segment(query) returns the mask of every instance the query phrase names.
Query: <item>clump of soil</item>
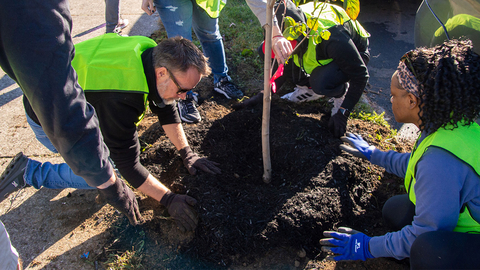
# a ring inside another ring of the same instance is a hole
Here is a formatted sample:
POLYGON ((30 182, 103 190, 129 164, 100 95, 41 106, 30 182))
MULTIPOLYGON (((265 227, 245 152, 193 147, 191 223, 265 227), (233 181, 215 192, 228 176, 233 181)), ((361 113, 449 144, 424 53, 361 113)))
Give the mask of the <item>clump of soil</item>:
MULTIPOLYGON (((320 251, 319 241, 324 230, 330 230, 342 226, 349 226, 372 236, 384 234, 389 230, 382 225, 381 212, 384 202, 394 194, 403 193, 403 180, 366 161, 343 152, 339 149, 340 139, 333 137, 327 128, 331 106, 326 100, 297 104, 280 99, 278 95, 274 95, 271 102, 270 141, 272 180, 267 184, 262 181, 263 169, 261 133, 262 125, 262 102, 235 112, 230 106, 236 101, 230 101, 211 91, 202 91, 199 110, 203 120, 197 124, 184 124, 185 133, 193 151, 221 164, 222 174, 214 175, 201 172, 194 176, 188 174, 177 151, 165 135, 154 115, 148 115, 139 128, 140 138, 146 148, 141 157, 141 161, 153 175, 174 192, 193 196, 198 202, 196 208, 201 218, 195 233, 181 233, 170 219, 164 207, 154 200, 142 196, 140 203, 145 222, 141 226, 131 227, 124 219, 118 229, 121 236, 110 246, 110 250, 141 250, 141 265, 146 269, 208 269, 217 268, 244 269, 256 267, 262 269, 277 269, 351 267, 358 265, 372 269, 408 269, 408 262, 383 259, 370 260, 366 262, 344 262, 336 264, 322 261, 326 254, 320 251)), ((389 129, 375 124, 358 120, 349 120, 347 131, 361 133, 367 140, 381 148, 368 134, 377 134, 384 137, 391 133, 389 129)), ((408 151, 410 147, 393 139, 392 143, 399 151, 408 151)), ((212 89, 211 81, 203 80, 199 88, 212 89)))

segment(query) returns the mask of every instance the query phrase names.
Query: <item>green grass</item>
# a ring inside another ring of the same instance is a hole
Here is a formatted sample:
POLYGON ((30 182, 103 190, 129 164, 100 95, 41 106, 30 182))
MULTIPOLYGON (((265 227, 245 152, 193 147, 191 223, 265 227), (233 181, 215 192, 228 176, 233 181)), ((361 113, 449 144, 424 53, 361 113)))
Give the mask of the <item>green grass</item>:
POLYGON ((224 38, 224 43, 227 60, 227 64, 229 68, 229 74, 233 79, 236 84, 243 88, 250 86, 248 81, 263 80, 263 59, 260 58, 257 52, 257 48, 263 40, 263 30, 258 20, 244 0, 229 0, 222 12, 219 18, 219 24, 221 33, 224 38))

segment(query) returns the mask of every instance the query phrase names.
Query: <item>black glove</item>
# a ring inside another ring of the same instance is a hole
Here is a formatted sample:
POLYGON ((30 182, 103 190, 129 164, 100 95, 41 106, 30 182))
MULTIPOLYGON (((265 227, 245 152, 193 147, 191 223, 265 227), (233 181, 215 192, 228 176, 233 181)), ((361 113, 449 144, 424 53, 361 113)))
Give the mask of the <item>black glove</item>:
POLYGON ((111 205, 115 208, 122 213, 126 215, 132 225, 137 225, 142 219, 139 209, 137 201, 135 195, 131 189, 125 184, 123 180, 117 177, 115 183, 105 189, 98 189, 99 196, 98 201, 103 201, 111 205))
POLYGON ((178 227, 182 232, 189 231, 194 231, 197 225, 198 221, 198 217, 196 212, 193 207, 197 202, 195 199, 187 195, 181 195, 173 193, 169 191, 161 198, 160 203, 162 204, 167 208, 168 212, 174 219, 178 227))
POLYGON ((244 108, 251 107, 255 106, 255 105, 263 102, 263 91, 260 92, 260 93, 250 98, 245 98, 245 100, 241 102, 233 104, 232 103, 232 108, 235 110, 239 110, 244 108))
POLYGON ((185 166, 188 170, 191 175, 195 175, 198 168, 205 172, 213 174, 218 174, 222 171, 217 167, 218 163, 211 161, 206 158, 201 158, 195 153, 191 150, 189 146, 181 149, 179 152, 182 158, 183 162, 185 166))
POLYGON ((347 122, 347 116, 346 116, 339 111, 331 117, 329 121, 328 127, 330 131, 335 137, 339 137, 345 134, 346 130, 347 122))

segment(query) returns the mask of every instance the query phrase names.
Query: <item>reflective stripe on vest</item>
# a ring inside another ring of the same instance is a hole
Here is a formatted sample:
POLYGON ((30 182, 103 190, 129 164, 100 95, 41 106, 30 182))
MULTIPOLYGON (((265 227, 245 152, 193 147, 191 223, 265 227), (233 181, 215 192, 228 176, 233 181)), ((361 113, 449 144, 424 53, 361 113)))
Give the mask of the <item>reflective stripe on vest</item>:
MULTIPOLYGON (((412 203, 416 204, 416 199, 414 186, 416 182, 415 176, 416 166, 418 161, 430 146, 434 146, 443 149, 447 151, 473 168, 478 175, 480 175, 480 126, 475 122, 468 126, 463 126, 460 121, 457 128, 448 130, 441 128, 436 131, 425 138, 419 145, 415 144, 415 148, 411 153, 404 182, 406 190, 412 203)), ((480 224, 472 218, 466 204, 460 213, 459 219, 454 231, 472 233, 480 233, 480 224)), ((452 126, 446 127, 451 128, 452 126)))
MULTIPOLYGON (((299 6, 305 14, 307 19, 313 16, 318 18, 318 31, 320 32, 328 29, 336 25, 339 25, 351 20, 345 10, 339 6, 326 3, 323 4, 315 10, 313 2, 310 2, 299 6), (315 15, 311 13, 315 11, 315 15)), ((327 59, 317 60, 315 47, 316 49, 316 45, 313 40, 309 38, 307 50, 303 55, 302 60, 302 64, 299 62, 298 55, 293 56, 294 63, 299 67, 302 67, 307 74, 310 74, 316 67, 326 65, 333 61, 333 59, 327 59)), ((368 37, 371 35, 356 21, 352 21, 352 24, 356 32, 363 37, 368 37)))
MULTIPOLYGON (((124 37, 114 33, 109 33, 79 43, 75 45, 75 56, 71 63, 78 75, 78 82, 84 91, 121 92, 126 91, 144 94, 144 101, 146 106, 149 91, 144 71, 141 55, 145 50, 157 46, 156 42, 147 37, 141 36, 134 36, 124 37)), ((144 117, 141 115, 139 121, 144 117)))
POLYGON ((197 5, 203 9, 211 18, 218 18, 222 9, 223 9, 226 4, 226 0, 196 0, 197 5))

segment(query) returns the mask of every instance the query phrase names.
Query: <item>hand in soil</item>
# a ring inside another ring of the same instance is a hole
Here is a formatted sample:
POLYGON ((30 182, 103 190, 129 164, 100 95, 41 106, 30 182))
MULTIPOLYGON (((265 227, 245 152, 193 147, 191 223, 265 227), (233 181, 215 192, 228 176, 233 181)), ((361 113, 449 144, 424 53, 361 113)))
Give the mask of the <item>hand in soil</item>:
POLYGON ((244 108, 256 106, 254 105, 261 103, 263 100, 263 91, 261 91, 261 92, 254 96, 243 101, 238 103, 232 104, 232 108, 235 110, 239 110, 244 108))
POLYGON ((340 149, 351 154, 351 155, 364 159, 370 160, 371 154, 372 154, 375 147, 368 144, 361 136, 361 135, 353 133, 347 133, 346 136, 342 136, 341 139, 345 144, 340 145, 340 149))
POLYGON ((328 127, 330 131, 335 137, 339 137, 345 134, 346 131, 347 121, 348 118, 339 111, 331 117, 328 124, 328 127))
POLYGON ((374 258, 369 250, 369 245, 370 237, 362 233, 350 228, 346 227, 339 227, 338 232, 332 231, 324 231, 324 236, 332 238, 324 238, 319 241, 322 246, 322 251, 326 252, 330 252, 341 255, 336 257, 330 256, 327 257, 328 260, 333 260, 337 261, 346 260, 360 260, 364 261, 368 258, 374 258))
POLYGON ((160 202, 162 204, 167 208, 169 213, 175 221, 179 229, 183 232, 190 231, 194 231, 198 223, 198 215, 193 207, 197 202, 195 199, 187 195, 181 195, 173 193, 169 190, 162 198, 160 202))
POLYGON ((198 169, 211 174, 220 174, 221 170, 217 167, 219 163, 211 161, 206 158, 202 158, 192 151, 189 146, 187 146, 179 151, 182 158, 185 166, 188 170, 191 175, 195 175, 198 169))
POLYGON ((124 181, 117 177, 115 183, 105 189, 97 189, 99 193, 99 198, 98 196, 97 201, 105 202, 111 205, 115 208, 122 213, 126 215, 132 225, 137 225, 142 219, 139 209, 137 201, 135 195, 131 189, 124 183, 124 181))

